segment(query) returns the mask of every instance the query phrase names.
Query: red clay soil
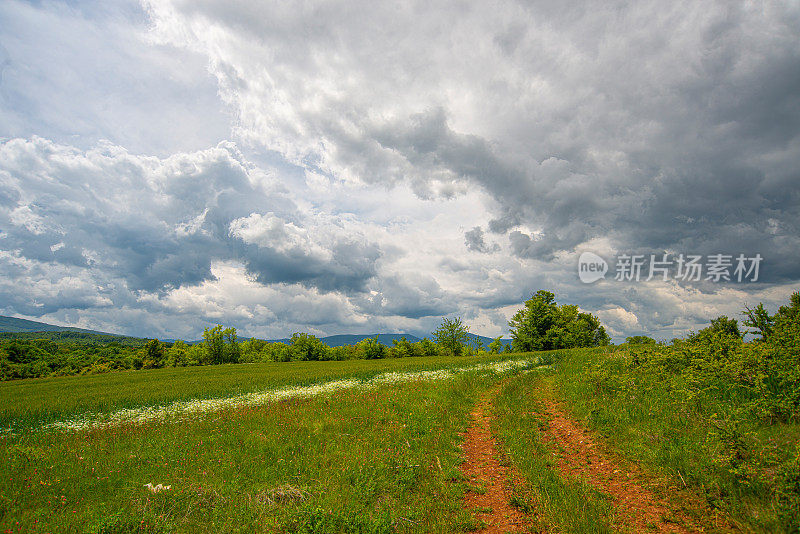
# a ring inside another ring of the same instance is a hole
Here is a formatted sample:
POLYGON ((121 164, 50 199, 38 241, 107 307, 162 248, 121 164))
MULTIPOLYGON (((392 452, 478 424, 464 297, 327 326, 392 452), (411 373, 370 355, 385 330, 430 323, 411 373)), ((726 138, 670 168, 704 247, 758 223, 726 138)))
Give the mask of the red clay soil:
MULTIPOLYGON (((611 497, 615 513, 614 523, 617 528, 629 529, 634 532, 704 532, 702 528, 682 511, 672 509, 668 503, 648 488, 648 478, 637 466, 624 465, 601 448, 591 434, 567 416, 558 404, 551 400, 545 402, 549 424, 545 432, 545 439, 554 444, 561 453, 557 458, 557 468, 562 476, 581 479, 611 497)), ((680 499, 687 505, 686 499, 695 500, 681 492, 680 499)))
POLYGON ((464 451, 464 461, 461 466, 462 473, 473 487, 485 488, 485 493, 471 491, 466 494, 466 503, 468 507, 476 510, 475 517, 486 525, 480 532, 486 534, 493 534, 515 532, 527 532, 526 527, 529 523, 528 516, 510 504, 511 493, 508 482, 512 473, 507 465, 503 465, 499 460, 498 446, 490 431, 491 417, 491 401, 499 390, 493 389, 477 403, 471 414, 472 423, 465 435, 464 451))

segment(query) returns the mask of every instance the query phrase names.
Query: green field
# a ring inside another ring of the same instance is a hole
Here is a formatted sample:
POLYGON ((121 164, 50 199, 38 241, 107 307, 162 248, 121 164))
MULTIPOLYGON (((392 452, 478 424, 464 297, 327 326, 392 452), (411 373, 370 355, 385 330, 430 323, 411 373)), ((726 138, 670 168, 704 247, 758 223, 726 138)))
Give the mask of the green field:
POLYGON ((479 527, 463 498, 472 489, 460 475, 461 447, 475 402, 500 383, 494 403, 493 432, 506 459, 523 478, 515 487, 512 504, 532 515, 531 529, 577 533, 616 531, 611 498, 580 480, 558 474, 549 458, 557 451, 541 435, 546 423, 541 406, 545 398, 557 398, 576 420, 591 430, 622 460, 639 464, 661 488, 682 483, 705 503, 692 517, 711 531, 792 532, 797 500, 791 486, 800 425, 792 421, 765 421, 736 411, 737 397, 690 396, 670 382, 651 377, 632 364, 628 352, 607 348, 496 356, 305 362, 177 368, 0 383, 4 422, 15 429, 0 440, 0 531, 16 532, 465 532, 479 527), (157 421, 72 432, 45 430, 41 425, 57 419, 199 398, 223 398, 247 392, 325 383, 354 377, 363 384, 313 396, 210 411, 190 419, 157 421), (500 360, 530 361, 531 371, 513 369, 500 373, 484 369, 429 375, 424 379, 374 381, 382 373, 470 367, 500 360), (727 424, 740 434, 726 434, 713 414, 733 413, 727 424), (726 517, 726 528, 714 528, 710 518, 726 517), (146 484, 170 486, 154 494, 146 484), (741 455, 731 464, 732 445, 741 455))
MULTIPOLYGON (((307 399, 291 399, 266 406, 219 411, 189 422, 133 425, 87 432, 60 433, 29 427, 1 440, 2 476, 0 483, 0 528, 23 532, 265 532, 448 532, 472 527, 472 520, 462 503, 464 489, 459 480, 459 433, 465 430, 468 412, 477 394, 498 378, 494 373, 465 372, 447 380, 420 380, 366 390, 357 388, 307 399), (169 485, 171 489, 153 494, 144 485, 169 485)), ((161 370, 150 372, 4 383, 4 401, 30 395, 35 401, 27 411, 17 402, 8 414, 33 422, 37 416, 74 415, 73 411, 134 405, 136 399, 145 404, 201 395, 232 394, 246 390, 352 376, 366 378, 382 372, 458 367, 499 359, 495 357, 244 365, 161 370), (60 388, 85 391, 67 407, 45 399, 60 388), (148 385, 137 393, 136 385, 148 385)))
POLYGON ((27 426, 84 412, 106 412, 122 408, 157 405, 179 400, 201 399, 232 395, 290 385, 304 385, 347 377, 365 379, 386 371, 412 371, 474 365, 482 362, 521 358, 521 355, 502 356, 485 354, 481 356, 448 357, 442 356, 396 359, 329 361, 279 362, 153 369, 96 375, 72 376, 0 382, 0 427, 27 426))

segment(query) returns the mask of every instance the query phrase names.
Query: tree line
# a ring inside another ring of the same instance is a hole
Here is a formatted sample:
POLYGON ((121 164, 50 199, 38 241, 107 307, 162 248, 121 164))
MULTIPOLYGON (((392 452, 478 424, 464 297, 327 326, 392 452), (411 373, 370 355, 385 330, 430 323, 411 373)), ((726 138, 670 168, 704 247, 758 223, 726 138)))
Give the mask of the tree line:
POLYGON ((390 346, 380 343, 377 337, 365 339, 353 345, 329 347, 315 336, 307 333, 294 333, 288 343, 266 341, 253 338, 242 341, 238 338, 236 329, 219 325, 204 329, 202 343, 189 344, 182 341, 171 342, 70 333, 31 333, 0 336, 0 379, 5 380, 169 367, 245 363, 395 358, 437 356, 461 356, 481 353, 490 354, 608 345, 609 338, 596 316, 580 312, 576 306, 557 305, 553 293, 539 290, 511 320, 512 346, 504 345, 499 336, 485 347, 482 342, 470 343, 469 328, 461 318, 444 318, 430 337, 417 342, 410 342, 404 338, 393 341, 390 346))

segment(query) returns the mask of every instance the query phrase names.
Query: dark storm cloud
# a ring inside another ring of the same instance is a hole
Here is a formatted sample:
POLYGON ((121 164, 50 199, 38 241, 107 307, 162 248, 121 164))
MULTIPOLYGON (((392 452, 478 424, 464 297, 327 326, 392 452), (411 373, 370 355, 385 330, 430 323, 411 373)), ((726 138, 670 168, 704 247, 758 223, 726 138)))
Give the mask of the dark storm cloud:
MULTIPOLYGON (((796 5, 776 3, 761 7, 727 3, 619 3, 601 8, 583 2, 514 4, 463 12, 459 6, 443 4, 434 16, 457 20, 438 35, 428 31, 428 9, 418 6, 398 15, 374 4, 353 4, 339 14, 321 8, 289 13, 245 6, 222 10, 217 2, 189 5, 151 2, 154 15, 180 19, 186 9, 221 28, 247 28, 251 37, 282 49, 279 55, 242 57, 232 50, 211 57, 226 67, 218 75, 261 67, 281 74, 282 88, 240 87, 228 95, 240 108, 242 123, 267 139, 294 139, 296 148, 337 170, 374 182, 409 181, 420 195, 451 197, 477 186, 495 199, 488 231, 508 235, 510 250, 519 257, 548 261, 595 238, 610 238, 617 249, 677 250, 700 254, 741 252, 769 256, 775 267, 764 275, 774 282, 800 279, 792 250, 796 250, 800 183, 800 52, 796 30, 800 16, 796 5), (373 93, 319 70, 328 60, 342 66, 373 93), (250 106, 254 97, 266 102, 273 94, 283 102, 280 109, 250 106), (391 57, 391 63, 372 61, 362 53, 365 41, 373 45, 375 57, 391 57), (265 117, 289 120, 284 129, 279 119, 267 130, 261 129, 265 117), (347 13, 355 9, 369 25, 348 20, 347 13), (330 106, 306 107, 309 97, 330 102, 330 106), (382 90, 392 84, 398 96, 388 99, 382 90), (430 57, 429 63, 412 63, 415 54, 430 57), (296 28, 300 39, 277 28, 296 28), (311 135, 297 138, 298 124, 311 135), (321 153, 313 138, 325 139, 321 153), (440 95, 458 95, 453 102, 440 95)), ((481 250, 473 229, 465 242, 469 250, 481 250)), ((219 45, 197 34, 201 46, 219 45)))
POLYGON ((331 247, 331 255, 329 259, 310 256, 298 249, 282 253, 268 246, 246 245, 238 248, 239 256, 244 259, 249 272, 253 273, 258 281, 264 284, 283 283, 299 283, 325 291, 335 291, 356 292, 364 291, 366 283, 376 275, 376 262, 381 256, 380 249, 374 244, 363 244, 342 240, 331 247))
POLYGON ((751 294, 779 302, 775 289, 800 281, 800 38, 800 9, 796 3, 665 2, 548 2, 440 3, 308 2, 298 6, 277 2, 142 0, 140 11, 129 5, 99 10, 8 2, 0 11, 11 23, 0 29, 0 120, 0 229, 0 299, 8 312, 74 319, 75 309, 99 324, 113 324, 115 316, 143 328, 162 328, 177 313, 193 326, 230 318, 255 330, 264 325, 285 330, 311 325, 321 330, 400 326, 416 331, 436 325, 436 317, 458 313, 505 331, 504 314, 539 288, 555 290, 560 300, 597 312, 615 333, 684 332, 714 314, 739 312, 731 302, 751 294), (576 256, 586 249, 602 254, 761 254, 764 259, 758 284, 580 284, 575 273, 576 256))
POLYGON ((445 315, 453 310, 455 305, 451 297, 447 295, 433 278, 428 276, 421 276, 411 280, 407 280, 398 275, 389 275, 383 277, 376 286, 376 290, 353 299, 361 311, 372 316, 397 316, 415 319, 445 315))

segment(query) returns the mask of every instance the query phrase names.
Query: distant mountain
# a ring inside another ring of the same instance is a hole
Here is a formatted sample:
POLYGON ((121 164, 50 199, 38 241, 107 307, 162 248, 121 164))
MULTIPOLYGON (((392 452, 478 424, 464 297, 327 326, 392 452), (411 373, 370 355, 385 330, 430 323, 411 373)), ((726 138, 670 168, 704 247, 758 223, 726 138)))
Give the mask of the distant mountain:
POLYGON ((5 316, 0 316, 0 332, 78 332, 92 334, 115 335, 102 332, 72 327, 63 327, 40 322, 5 316))
POLYGON ((39 322, 5 316, 0 316, 0 338, 20 340, 44 339, 89 345, 101 345, 114 342, 124 346, 142 346, 149 340, 140 338, 71 327, 65 327, 39 322))
MULTIPOLYGON (((43 337, 53 337, 59 332, 73 334, 64 334, 72 338, 99 336, 111 338, 124 338, 130 341, 141 339, 127 336, 71 327, 58 326, 40 322, 4 316, 0 316, 0 333, 20 333, 47 332, 52 334, 43 337)), ((337 347, 345 345, 353 345, 364 339, 378 337, 378 341, 384 345, 391 346, 394 339, 400 339, 404 337, 410 342, 414 343, 420 341, 419 337, 409 334, 398 333, 390 334, 383 334, 345 334, 333 335, 320 338, 322 342, 331 347, 337 347)), ((470 345, 477 346, 477 340, 482 341, 485 349, 494 338, 470 334, 470 345)), ((267 340, 271 342, 277 342, 290 343, 289 337, 284 339, 267 340)), ((504 345, 511 345, 511 339, 500 339, 504 345)), ((189 342, 189 344, 202 343, 202 339, 189 342)), ((170 339, 162 339, 162 341, 169 342, 175 341, 170 339)), ((112 341, 114 339, 102 339, 106 342, 112 341)), ((60 339, 65 336, 56 336, 60 339)), ((243 337, 242 341, 248 339, 243 337)))
MULTIPOLYGON (((489 344, 494 341, 494 338, 483 336, 478 335, 470 333, 468 334, 471 339, 470 344, 475 347, 477 346, 477 341, 480 340, 483 344, 483 349, 488 349, 489 344)), ((504 347, 511 345, 512 340, 507 338, 501 338, 500 341, 504 347)))
MULTIPOLYGON (((409 334, 375 334, 367 335, 345 334, 340 334, 318 338, 324 343, 330 347, 337 347, 347 345, 354 345, 364 339, 378 337, 378 342, 391 347, 393 339, 400 339, 405 337, 407 341, 414 343, 420 341, 420 338, 409 334)), ((267 340, 270 342, 290 343, 290 338, 283 338, 285 339, 267 340)))
MULTIPOLYGON (((365 339, 378 337, 378 341, 382 344, 388 346, 392 346, 392 340, 405 337, 407 341, 414 343, 422 340, 418 337, 410 334, 371 334, 369 335, 343 334, 318 338, 324 343, 330 347, 335 347, 347 345, 353 345, 365 339)), ((484 349, 488 348, 489 343, 493 342, 493 338, 473 334, 469 334, 470 339, 469 344, 476 347, 478 340, 482 341, 484 349)), ((267 340, 271 342, 291 343, 289 338, 267 340)), ((500 339, 504 346, 511 344, 511 339, 500 339)))

